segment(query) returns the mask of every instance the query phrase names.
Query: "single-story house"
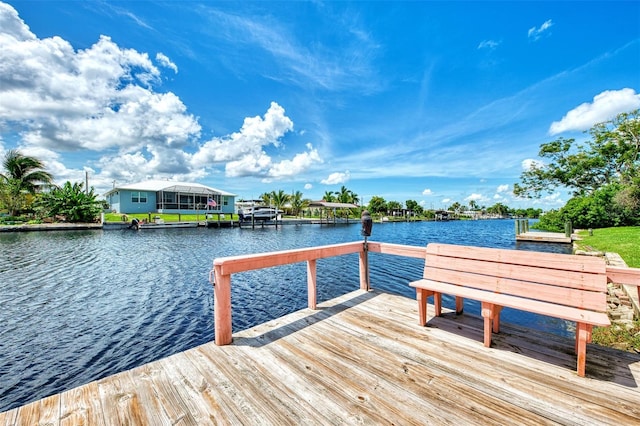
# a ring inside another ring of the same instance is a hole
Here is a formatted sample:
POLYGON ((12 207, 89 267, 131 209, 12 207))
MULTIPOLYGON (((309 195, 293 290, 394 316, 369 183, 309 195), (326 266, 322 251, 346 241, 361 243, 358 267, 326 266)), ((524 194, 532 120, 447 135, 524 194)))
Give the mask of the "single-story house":
POLYGON ((211 213, 223 213, 230 214, 234 213, 235 194, 195 183, 155 180, 119 186, 116 186, 104 194, 111 211, 124 214, 139 213, 171 213, 178 214, 211 213))

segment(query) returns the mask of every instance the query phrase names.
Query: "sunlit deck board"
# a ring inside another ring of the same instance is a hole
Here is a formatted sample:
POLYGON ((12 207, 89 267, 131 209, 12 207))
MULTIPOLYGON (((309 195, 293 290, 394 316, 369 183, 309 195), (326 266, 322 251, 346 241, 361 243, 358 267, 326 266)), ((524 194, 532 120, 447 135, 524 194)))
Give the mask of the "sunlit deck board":
POLYGON ((27 424, 304 424, 601 424, 640 424, 640 355, 589 345, 586 378, 576 376, 572 339, 534 332, 504 323, 491 348, 484 348, 482 341, 482 319, 468 315, 456 316, 450 313, 430 320, 427 327, 417 326, 417 303, 412 299, 382 293, 357 291, 319 305, 317 312, 306 309, 235 334, 233 345, 219 347, 210 343, 172 356, 0 414, 0 425, 27 424))
POLYGON ((568 243, 568 244, 572 242, 572 237, 567 237, 564 233, 544 232, 524 232, 516 235, 516 240, 519 241, 542 242, 559 243, 568 243))

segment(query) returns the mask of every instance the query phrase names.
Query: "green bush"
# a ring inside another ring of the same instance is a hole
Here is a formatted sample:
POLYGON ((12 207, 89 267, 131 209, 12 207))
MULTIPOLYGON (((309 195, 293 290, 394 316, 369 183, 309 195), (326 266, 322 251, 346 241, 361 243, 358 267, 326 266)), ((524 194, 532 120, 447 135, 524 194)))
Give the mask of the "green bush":
POLYGON ((26 218, 21 216, 10 216, 6 215, 8 216, 0 216, 0 224, 13 225, 17 223, 21 223, 26 222, 26 218))
POLYGON ((621 192, 629 189, 618 184, 610 184, 599 189, 587 196, 578 196, 570 199, 563 208, 549 212, 542 216, 535 228, 559 232, 563 230, 565 222, 571 221, 574 228, 599 228, 623 226, 632 226, 640 224, 640 213, 635 205, 619 203, 621 192))

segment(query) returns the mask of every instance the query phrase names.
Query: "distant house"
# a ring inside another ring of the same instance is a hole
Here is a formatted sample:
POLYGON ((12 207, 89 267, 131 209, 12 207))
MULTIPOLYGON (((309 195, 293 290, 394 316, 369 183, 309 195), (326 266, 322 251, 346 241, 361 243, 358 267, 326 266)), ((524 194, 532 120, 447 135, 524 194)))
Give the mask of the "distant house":
POLYGON ((212 213, 234 213, 235 194, 195 183, 152 180, 133 184, 118 186, 105 193, 105 197, 111 211, 124 214, 139 213, 171 213, 190 214, 207 212, 212 213))

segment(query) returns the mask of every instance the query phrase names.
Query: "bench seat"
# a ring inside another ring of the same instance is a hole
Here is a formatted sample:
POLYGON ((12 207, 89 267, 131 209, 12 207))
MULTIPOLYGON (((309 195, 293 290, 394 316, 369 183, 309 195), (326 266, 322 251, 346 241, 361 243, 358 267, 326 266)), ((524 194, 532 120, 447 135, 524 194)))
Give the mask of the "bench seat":
POLYGON ((481 313, 484 320, 484 345, 490 347, 492 334, 499 332, 501 308, 507 307, 576 322, 575 350, 577 355, 577 373, 584 377, 586 360, 586 344, 591 341, 592 326, 610 326, 610 321, 606 312, 607 279, 606 274, 606 265, 603 259, 582 256, 485 248, 432 243, 427 246, 424 273, 424 278, 410 283, 416 290, 419 312, 419 325, 424 326, 427 321, 427 298, 433 296, 436 316, 441 315, 441 294, 448 294, 456 297, 456 313, 462 313, 464 297, 481 302, 481 313))

